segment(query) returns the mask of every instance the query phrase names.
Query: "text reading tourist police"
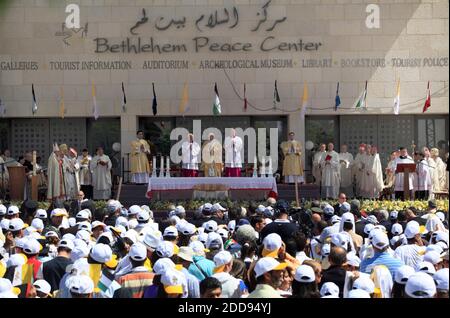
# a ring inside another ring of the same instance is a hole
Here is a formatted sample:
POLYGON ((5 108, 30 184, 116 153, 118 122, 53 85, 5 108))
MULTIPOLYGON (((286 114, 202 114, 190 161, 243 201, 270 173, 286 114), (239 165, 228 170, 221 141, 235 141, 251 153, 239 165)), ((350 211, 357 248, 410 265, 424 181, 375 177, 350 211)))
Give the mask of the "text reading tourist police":
POLYGON ((95 38, 95 53, 155 53, 159 54, 170 53, 179 53, 192 51, 198 53, 207 51, 212 52, 253 52, 257 50, 264 52, 303 52, 318 51, 322 44, 321 42, 305 42, 301 39, 291 42, 279 41, 273 36, 266 36, 259 44, 255 45, 250 42, 224 42, 214 41, 207 37, 196 37, 192 39, 192 43, 161 43, 152 37, 145 39, 140 37, 134 38, 127 38, 119 42, 112 42, 106 38, 95 38))
POLYGON ((224 303, 215 305, 197 304, 189 304, 187 301, 186 303, 178 306, 178 313, 196 313, 203 314, 207 316, 215 312, 228 313, 257 313, 269 315, 271 314, 271 303, 224 303))

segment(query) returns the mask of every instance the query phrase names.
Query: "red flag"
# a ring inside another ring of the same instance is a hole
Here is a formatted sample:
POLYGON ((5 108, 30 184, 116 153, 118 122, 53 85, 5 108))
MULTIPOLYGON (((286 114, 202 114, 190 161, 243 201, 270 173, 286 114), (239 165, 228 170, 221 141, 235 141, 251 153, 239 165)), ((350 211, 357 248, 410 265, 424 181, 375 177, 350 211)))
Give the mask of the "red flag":
POLYGON ((246 91, 246 85, 244 82, 244 111, 247 111, 248 101, 247 102, 246 91))
POLYGON ((431 102, 430 87, 430 83, 428 80, 427 92, 427 96, 423 109, 423 113, 427 111, 430 106, 431 108, 431 102))

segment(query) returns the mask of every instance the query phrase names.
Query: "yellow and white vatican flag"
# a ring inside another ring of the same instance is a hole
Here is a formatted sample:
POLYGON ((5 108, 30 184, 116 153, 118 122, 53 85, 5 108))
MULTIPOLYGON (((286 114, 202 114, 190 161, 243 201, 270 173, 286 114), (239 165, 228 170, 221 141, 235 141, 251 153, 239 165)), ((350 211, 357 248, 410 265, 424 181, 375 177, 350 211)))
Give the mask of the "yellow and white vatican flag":
POLYGON ((397 83, 397 91, 396 96, 394 100, 394 113, 395 115, 399 115, 400 109, 400 78, 397 83))

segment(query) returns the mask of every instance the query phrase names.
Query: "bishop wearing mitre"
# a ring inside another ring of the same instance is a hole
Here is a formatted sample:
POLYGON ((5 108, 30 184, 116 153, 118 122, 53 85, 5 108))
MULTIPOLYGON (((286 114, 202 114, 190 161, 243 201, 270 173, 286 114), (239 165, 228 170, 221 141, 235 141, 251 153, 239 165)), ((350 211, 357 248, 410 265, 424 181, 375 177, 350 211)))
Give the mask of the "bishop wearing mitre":
POLYGON ((48 161, 48 167, 47 172, 48 182, 47 195, 47 199, 51 201, 56 200, 64 201, 65 197, 65 188, 63 174, 63 155, 59 148, 56 142, 53 146, 53 151, 50 155, 48 161))
POLYGON ((148 183, 150 168, 149 162, 148 161, 147 154, 150 154, 150 147, 146 140, 144 140, 144 132, 140 130, 137 133, 137 139, 131 142, 130 162, 131 178, 131 183, 142 184, 148 183))
POLYGON ((203 146, 202 153, 203 164, 204 176, 207 177, 220 177, 222 173, 223 168, 222 157, 222 146, 220 142, 215 138, 215 134, 211 133, 208 135, 208 139, 203 146))
POLYGON ((293 183, 297 182, 300 183, 304 183, 303 169, 302 165, 301 156, 301 146, 300 142, 296 141, 294 132, 290 132, 288 136, 289 136, 289 140, 284 142, 280 145, 282 152, 284 156, 283 167, 283 174, 285 183, 293 183))

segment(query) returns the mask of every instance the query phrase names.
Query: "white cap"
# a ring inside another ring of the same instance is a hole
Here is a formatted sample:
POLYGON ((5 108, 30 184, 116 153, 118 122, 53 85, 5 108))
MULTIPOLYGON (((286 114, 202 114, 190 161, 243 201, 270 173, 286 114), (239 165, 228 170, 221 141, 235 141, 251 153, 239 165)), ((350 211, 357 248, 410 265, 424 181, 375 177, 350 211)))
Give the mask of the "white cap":
POLYGON ((69 216, 68 215, 66 210, 65 209, 57 208, 55 209, 53 209, 50 214, 50 217, 67 216, 65 217, 69 216))
POLYGON ((336 246, 344 248, 346 251, 349 241, 349 237, 347 234, 340 232, 342 233, 336 233, 331 235, 331 243, 332 243, 336 246))
POLYGON ((116 226, 121 225, 125 227, 128 227, 128 221, 125 217, 121 216, 117 217, 115 225, 116 226))
POLYGON ((142 242, 147 248, 153 251, 155 251, 160 243, 162 239, 162 237, 161 232, 157 231, 150 231, 146 233, 142 242))
POLYGON ((262 251, 262 255, 265 257, 270 257, 277 258, 278 256, 278 252, 282 245, 282 240, 280 236, 276 233, 273 233, 269 234, 264 238, 263 243, 264 247, 262 251))
POLYGON ((226 211, 226 209, 221 206, 220 203, 216 203, 212 205, 212 211, 226 211))
POLYGON ((362 275, 354 281, 353 285, 353 289, 360 289, 365 291, 370 294, 374 293, 375 291, 375 286, 374 282, 370 279, 370 276, 362 275))
POLYGON ((9 226, 10 220, 8 219, 3 219, 0 221, 1 229, 5 230, 9 230, 9 226))
POLYGON ((97 262, 101 263, 105 263, 112 259, 112 251, 109 245, 103 244, 104 243, 100 243, 95 245, 94 245, 92 249, 91 248, 90 256, 97 262))
POLYGON ((198 238, 197 236, 198 241, 199 241, 204 244, 206 244, 208 239, 208 234, 203 232, 204 233, 199 233, 198 238))
POLYGON ((91 240, 91 236, 90 232, 89 232, 85 230, 79 230, 76 234, 76 238, 79 239, 83 240, 85 243, 89 243, 91 240))
POLYGON ((71 250, 71 252, 74 248, 74 244, 72 240, 64 239, 63 239, 58 243, 58 247, 63 247, 71 250))
POLYGON ((305 265, 300 265, 296 270, 294 278, 297 282, 308 283, 315 281, 315 275, 314 270, 311 266, 305 265))
POLYGON ((157 247, 156 250, 157 255, 162 258, 166 257, 169 258, 173 256, 175 251, 175 247, 173 243, 168 241, 161 241, 157 247))
POLYGON ((192 224, 187 222, 180 222, 180 232, 184 235, 191 235, 195 234, 196 230, 197 230, 195 226, 195 225, 192 224))
POLYGON ((42 279, 41 279, 34 281, 33 285, 37 291, 39 291, 47 295, 49 295, 51 292, 51 288, 50 284, 46 281, 42 279))
POLYGON ((15 246, 19 248, 24 248, 25 244, 28 240, 28 237, 24 237, 20 238, 15 238, 15 246))
POLYGON ((180 205, 176 207, 174 211, 176 213, 174 214, 178 216, 186 212, 184 207, 180 205))
POLYGON ((405 285, 411 275, 415 274, 415 269, 412 267, 408 265, 403 265, 399 267, 395 273, 395 275, 394 279, 397 283, 405 285))
POLYGON ((101 228, 102 226, 105 230, 107 226, 106 225, 106 224, 100 221, 95 221, 93 222, 92 223, 91 228, 94 229, 97 227, 101 226, 101 228))
POLYGON ((179 248, 179 250, 177 256, 182 259, 189 262, 193 262, 193 259, 194 253, 192 248, 188 246, 183 246, 179 248))
POLYGON ((217 248, 217 247, 222 250, 223 248, 223 242, 222 238, 218 233, 214 232, 207 233, 206 248, 211 249, 217 248))
POLYGON ((197 240, 198 241, 194 241, 189 244, 189 247, 191 247, 193 251, 194 255, 200 256, 204 256, 205 254, 205 247, 203 243, 197 240))
POLYGON ((222 238, 227 239, 228 239, 228 231, 224 228, 219 228, 217 231, 217 232, 222 238))
POLYGON ((361 259, 354 253, 348 253, 347 256, 347 264, 351 266, 358 267, 360 267, 361 259))
POLYGON ((109 242, 108 244, 113 244, 115 240, 112 234, 112 232, 104 232, 98 237, 96 242, 99 242, 101 238, 105 237, 107 238, 109 242))
POLYGON ((366 219, 366 221, 374 225, 378 224, 379 223, 375 215, 369 215, 366 219))
POLYGON ((27 261, 27 259, 25 255, 21 253, 17 254, 12 254, 9 258, 6 265, 7 265, 7 267, 19 266, 24 265, 27 261))
POLYGON ((227 227, 230 232, 234 232, 236 225, 236 220, 231 220, 230 222, 229 220, 227 227))
POLYGON ((165 228, 163 233, 163 237, 167 236, 171 236, 176 237, 178 236, 178 231, 175 226, 169 226, 165 228))
POLYGON ((321 248, 321 255, 324 256, 328 256, 330 254, 331 250, 331 245, 329 244, 323 244, 321 248))
POLYGON ((21 213, 20 212, 18 207, 14 205, 12 205, 8 207, 7 211, 7 215, 9 216, 17 214, 21 213))
POLYGON ((147 249, 145 245, 141 243, 138 242, 138 243, 133 244, 130 249, 129 254, 130 258, 136 261, 142 261, 146 259, 147 257, 147 249))
POLYGON ((287 264, 278 262, 278 261, 271 257, 263 257, 258 260, 255 266, 254 271, 255 269, 256 278, 257 278, 263 275, 268 272, 272 271, 273 270, 282 270, 286 268, 287 264))
POLYGON ((369 223, 365 225, 364 229, 364 233, 368 235, 369 235, 369 233, 373 230, 374 226, 373 224, 369 223))
POLYGON ((441 242, 445 242, 448 247, 449 238, 449 234, 448 232, 440 231, 435 231, 437 232, 433 233, 433 236, 436 243, 441 242))
POLYGON ((23 252, 26 254, 32 255, 33 254, 38 254, 42 247, 40 243, 35 239, 33 238, 29 238, 25 243, 23 248, 23 252))
POLYGON ((72 240, 76 239, 75 235, 74 235, 71 233, 67 233, 63 235, 62 238, 62 239, 66 239, 70 240, 74 241, 72 240))
POLYGON ((47 238, 52 237, 59 237, 58 233, 54 231, 49 231, 45 233, 45 237, 47 238))
POLYGON ((217 222, 213 220, 210 220, 202 224, 202 227, 206 230, 204 231, 213 232, 217 231, 218 227, 218 226, 217 222))
POLYGON ((433 264, 429 262, 425 261, 421 261, 423 262, 418 263, 416 267, 416 272, 423 272, 428 274, 432 276, 436 273, 436 270, 433 264))
POLYGON ((430 252, 426 252, 423 259, 425 262, 429 262, 434 265, 435 265, 443 261, 443 259, 439 253, 435 251, 428 251, 430 252))
POLYGON ((82 230, 86 231, 90 233, 92 232, 92 227, 91 223, 90 223, 87 221, 83 221, 78 223, 78 229, 79 231, 82 230))
POLYGON ((431 244, 426 247, 426 251, 425 252, 427 253, 431 251, 434 251, 438 253, 439 255, 443 253, 444 251, 442 247, 436 244, 431 244))
POLYGON ((340 217, 337 215, 333 215, 331 219, 331 222, 333 225, 339 223, 341 221, 341 217, 340 217))
POLYGON ((436 212, 435 216, 436 215, 443 223, 445 220, 445 214, 442 212, 436 212))
POLYGON ((348 298, 371 298, 370 294, 365 291, 361 289, 354 289, 350 291, 349 291, 347 299, 348 298))
POLYGON ((403 228, 400 223, 396 223, 392 225, 391 230, 392 235, 396 236, 402 234, 403 232, 403 228))
POLYGON ((12 231, 18 231, 23 229, 25 225, 23 221, 19 218, 14 218, 16 219, 12 219, 9 221, 9 225, 8 229, 12 231))
POLYGON ((390 218, 393 219, 397 219, 398 217, 398 211, 393 210, 393 211, 390 212, 390 218))
POLYGON ((322 286, 320 290, 321 297, 328 296, 330 299, 332 295, 334 299, 339 297, 339 288, 335 283, 331 282, 325 282, 322 286))
POLYGON ((408 222, 406 226, 405 231, 404 233, 407 239, 412 239, 415 235, 420 234, 420 226, 418 222, 413 220, 413 221, 408 222))
POLYGON ((150 215, 148 211, 142 209, 137 215, 137 220, 141 222, 145 222, 149 221, 150 217, 150 215))
POLYGON ((5 207, 3 204, 0 204, 0 216, 3 215, 5 215, 7 211, 6 205, 5 207))
POLYGON ((183 287, 186 283, 186 279, 183 273, 179 271, 173 269, 169 269, 162 274, 161 278, 161 282, 164 286, 164 290, 169 294, 183 294, 183 287))
POLYGON ((89 276, 85 275, 73 275, 75 276, 70 276, 67 283, 69 287, 70 292, 76 293, 79 294, 89 294, 93 292, 94 290, 94 284, 92 280, 89 276))
POLYGON ((436 284, 437 290, 444 290, 448 291, 449 289, 449 270, 448 268, 444 268, 442 269, 441 269, 434 274, 433 278, 436 284))
POLYGON ((10 280, 4 278, 0 278, 0 298, 18 298, 16 294, 13 292, 13 288, 12 284, 10 280))
POLYGON ((371 234, 373 233, 372 238, 372 245, 377 248, 380 249, 382 249, 388 246, 389 244, 389 240, 387 235, 381 231, 379 230, 375 230, 377 231, 372 231, 371 234))
POLYGON ((212 204, 210 203, 205 203, 202 208, 202 212, 204 215, 204 212, 211 213, 212 208, 212 204))
POLYGON ((141 207, 137 205, 132 205, 128 210, 128 215, 136 215, 140 212, 142 211, 141 207))
POLYGON ((222 272, 223 272, 225 265, 230 264, 228 263, 232 262, 233 258, 230 252, 226 251, 220 251, 214 256, 213 260, 215 264, 215 268, 214 271, 215 273, 222 272))
POLYGON ((90 214, 90 210, 86 209, 82 209, 84 210, 80 210, 76 215, 76 218, 81 219, 85 219, 85 220, 89 219, 91 212, 90 214))
POLYGON ((47 214, 46 210, 42 209, 37 209, 34 216, 35 218, 46 219, 47 219, 47 214))
POLYGON ((37 229, 32 226, 29 226, 25 228, 24 231, 24 236, 29 236, 33 233, 37 231, 37 229))
POLYGON ((158 275, 161 275, 166 271, 170 269, 175 269, 176 267, 175 263, 169 258, 159 258, 155 263, 152 268, 154 273, 158 275))
POLYGON ((109 200, 106 207, 109 210, 107 211, 113 212, 117 210, 117 209, 121 209, 123 207, 121 203, 119 201, 115 200, 109 200))
POLYGON ((84 243, 84 245, 82 245, 80 244, 75 246, 71 253, 70 257, 73 262, 74 262, 79 259, 88 257, 90 251, 88 246, 83 242, 85 241, 78 240, 84 243))
POLYGON ((409 297, 414 298, 433 298, 436 293, 436 286, 433 278, 429 275, 423 272, 417 272, 409 277, 405 287, 405 292, 409 297))

